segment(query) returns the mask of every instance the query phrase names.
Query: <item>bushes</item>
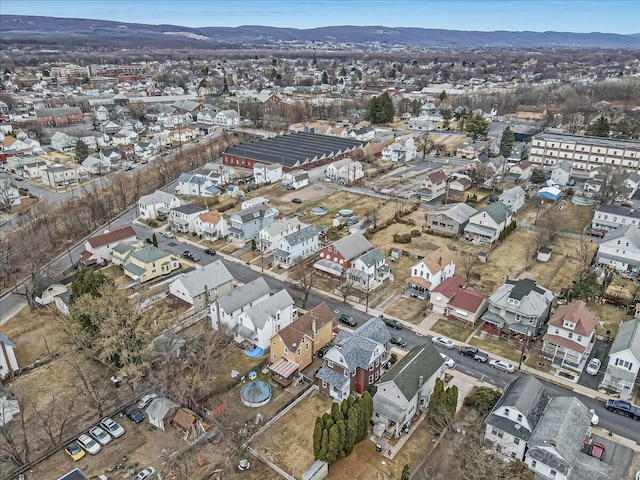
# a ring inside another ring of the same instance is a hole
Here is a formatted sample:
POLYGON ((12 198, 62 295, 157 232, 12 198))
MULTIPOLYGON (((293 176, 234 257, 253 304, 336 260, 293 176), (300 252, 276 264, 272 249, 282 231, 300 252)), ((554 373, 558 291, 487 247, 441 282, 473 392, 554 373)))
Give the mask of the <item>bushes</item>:
POLYGON ((501 392, 491 387, 477 387, 472 391, 470 395, 465 398, 464 403, 467 406, 471 406, 477 409, 483 419, 489 414, 496 404, 501 396, 501 392))
POLYGON ((411 243, 412 235, 408 233, 409 234, 394 234, 393 237, 393 241, 396 243, 404 244, 411 243))

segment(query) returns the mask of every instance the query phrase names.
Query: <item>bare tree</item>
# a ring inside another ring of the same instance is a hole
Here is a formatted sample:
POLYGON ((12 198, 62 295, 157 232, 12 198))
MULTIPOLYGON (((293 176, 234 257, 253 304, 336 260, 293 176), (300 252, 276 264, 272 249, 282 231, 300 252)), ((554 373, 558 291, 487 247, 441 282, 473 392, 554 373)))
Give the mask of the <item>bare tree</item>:
POLYGON ((356 287, 356 280, 350 275, 345 271, 342 276, 339 282, 338 289, 342 298, 344 303, 346 303, 349 296, 355 291, 356 287))
POLYGON ((87 397, 91 406, 95 409, 100 417, 103 417, 105 413, 103 408, 112 391, 112 387, 111 382, 107 379, 100 377, 90 370, 84 372, 76 362, 67 361, 73 368, 81 384, 75 386, 79 393, 87 397))
POLYGON ((34 412, 38 419, 41 427, 48 438, 52 448, 59 446, 62 442, 65 436, 65 429, 70 419, 70 415, 73 410, 75 399, 76 398, 72 396, 69 403, 62 403, 59 396, 51 394, 51 400, 46 409, 39 409, 34 412))
POLYGON ((313 285, 315 273, 315 268, 306 260, 302 257, 297 257, 292 268, 292 275, 293 279, 302 291, 301 307, 305 309, 309 294, 313 285))
POLYGON ((583 238, 581 238, 579 244, 577 252, 581 270, 580 271, 580 275, 581 277, 588 272, 590 267, 593 256, 589 250, 589 243, 583 238))
POLYGON ((458 256, 458 264, 464 273, 465 279, 468 283, 473 273, 479 264, 479 260, 478 255, 471 252, 460 252, 458 256))
POLYGON ((626 187, 626 174, 623 169, 615 168, 609 165, 604 165, 600 171, 599 177, 602 181, 600 192, 599 191, 603 204, 609 204, 617 200, 619 197, 624 196, 628 193, 628 189, 626 187))
MULTIPOLYGON (((17 466, 22 466, 28 463, 30 450, 27 436, 24 406, 24 402, 18 399, 18 405, 20 409, 20 414, 18 419, 15 418, 11 421, 0 426, 0 461, 8 461, 17 466)), ((7 408, 7 402, 3 402, 2 408, 7 408)), ((6 412, 2 412, 3 419, 6 412)))
POLYGON ((374 229, 377 224, 379 219, 380 210, 381 206, 379 205, 375 205, 365 211, 365 218, 366 218, 372 222, 374 229))
POLYGON ((554 206, 548 209, 537 224, 542 235, 543 246, 552 243, 556 238, 562 227, 562 219, 560 213, 554 206))
POLYGON ((14 192, 17 190, 11 185, 11 181, 8 179, 0 179, 0 211, 5 210, 10 211, 16 199, 14 192))

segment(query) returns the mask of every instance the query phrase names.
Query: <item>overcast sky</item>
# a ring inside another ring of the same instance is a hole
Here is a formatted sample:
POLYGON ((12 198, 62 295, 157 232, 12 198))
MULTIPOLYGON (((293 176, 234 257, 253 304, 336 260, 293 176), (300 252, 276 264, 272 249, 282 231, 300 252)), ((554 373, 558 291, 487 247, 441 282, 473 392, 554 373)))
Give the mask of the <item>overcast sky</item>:
POLYGON ((489 31, 498 30, 523 31, 601 32, 625 34, 640 33, 640 0, 324 0, 145 0, 0 0, 0 14, 15 14, 98 19, 151 24, 171 24, 191 27, 257 25, 304 28, 338 25, 376 25, 392 27, 415 27, 489 31))

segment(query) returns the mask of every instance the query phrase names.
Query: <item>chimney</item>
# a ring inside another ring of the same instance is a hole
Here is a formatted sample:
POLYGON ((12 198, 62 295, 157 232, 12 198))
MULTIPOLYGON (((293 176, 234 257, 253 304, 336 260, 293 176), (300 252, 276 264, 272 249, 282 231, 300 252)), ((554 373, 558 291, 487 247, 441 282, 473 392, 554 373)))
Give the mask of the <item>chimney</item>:
POLYGON ((421 374, 418 379, 419 385, 419 389, 421 389, 423 385, 424 379, 424 378, 421 374))
POLYGON ((438 264, 440 266, 442 266, 442 257, 439 257, 438 264))
POLYGON ((312 323, 311 325, 312 329, 312 333, 315 335, 317 332, 317 323, 315 311, 311 313, 312 323))

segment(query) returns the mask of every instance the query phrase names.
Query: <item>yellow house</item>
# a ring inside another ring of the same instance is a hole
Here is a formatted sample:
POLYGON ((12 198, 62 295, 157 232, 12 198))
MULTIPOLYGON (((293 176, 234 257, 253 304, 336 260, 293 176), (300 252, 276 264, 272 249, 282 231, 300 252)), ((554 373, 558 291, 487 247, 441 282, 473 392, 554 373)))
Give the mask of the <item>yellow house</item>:
POLYGON ((170 273, 180 268, 179 260, 174 257, 169 253, 158 249, 152 246, 138 247, 137 249, 134 245, 121 243, 112 249, 112 263, 122 266, 124 273, 133 280, 142 283, 170 273))
POLYGON ((272 378, 282 386, 289 386, 297 372, 302 370, 311 364, 313 356, 332 339, 333 321, 335 317, 331 309, 323 302, 273 336, 270 341, 270 355, 272 378))

